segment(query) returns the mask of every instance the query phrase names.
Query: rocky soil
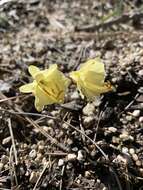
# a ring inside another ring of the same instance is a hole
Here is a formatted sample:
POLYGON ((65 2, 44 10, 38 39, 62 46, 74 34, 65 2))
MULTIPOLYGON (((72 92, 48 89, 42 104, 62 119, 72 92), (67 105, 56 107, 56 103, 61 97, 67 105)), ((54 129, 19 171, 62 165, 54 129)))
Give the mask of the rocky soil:
POLYGON ((5 190, 11 189, 16 190, 83 190, 87 189, 102 190, 139 190, 143 189, 143 29, 143 21, 142 17, 143 3, 141 0, 129 1, 119 1, 75 0, 71 1, 67 0, 31 0, 27 1, 23 0, 15 1, 14 0, 0 5, 0 189, 5 190), (65 99, 65 104, 48 106, 39 114, 34 107, 34 97, 31 95, 24 95, 19 92, 19 87, 24 84, 30 82, 31 78, 27 70, 29 65, 33 64, 42 69, 48 68, 48 65, 55 63, 58 64, 60 70, 66 74, 74 70, 82 63, 88 59, 100 56, 105 64, 106 72, 106 80, 110 80, 116 91, 105 94, 101 96, 100 100, 92 102, 87 102, 81 99, 76 89, 75 85, 71 85, 68 93, 65 99), (125 22, 122 18, 126 14, 129 19, 125 22), (136 15, 131 18, 129 15, 136 15))

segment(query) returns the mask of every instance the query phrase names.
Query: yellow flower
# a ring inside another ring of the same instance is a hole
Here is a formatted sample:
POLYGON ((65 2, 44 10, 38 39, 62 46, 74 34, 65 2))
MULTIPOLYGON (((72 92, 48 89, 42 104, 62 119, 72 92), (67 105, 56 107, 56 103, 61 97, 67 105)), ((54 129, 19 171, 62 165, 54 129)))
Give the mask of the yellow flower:
POLYGON ((55 103, 63 103, 64 101, 65 92, 70 82, 70 80, 69 79, 65 77, 63 73, 59 71, 56 64, 49 66, 49 69, 48 69, 41 71, 36 66, 30 65, 28 71, 29 69, 29 72, 32 76, 34 80, 32 83, 24 85, 20 87, 20 91, 24 93, 28 93, 32 92, 35 96, 35 106, 38 111, 41 111, 45 105, 49 105, 55 103))
POLYGON ((93 100, 94 97, 98 96, 103 93, 113 90, 113 88, 110 84, 109 82, 104 82, 105 74, 104 64, 103 64, 99 58, 95 58, 97 59, 91 59, 81 65, 81 67, 78 71, 74 71, 70 73, 70 76, 77 85, 77 87, 79 90, 82 97, 82 99, 85 95, 89 100, 93 100))

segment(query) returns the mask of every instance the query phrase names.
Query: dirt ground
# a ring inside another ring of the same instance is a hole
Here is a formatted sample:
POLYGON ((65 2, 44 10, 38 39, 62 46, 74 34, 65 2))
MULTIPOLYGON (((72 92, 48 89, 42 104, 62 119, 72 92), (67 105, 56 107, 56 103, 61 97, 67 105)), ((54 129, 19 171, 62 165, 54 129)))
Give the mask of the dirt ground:
POLYGON ((0 190, 86 190, 143 190, 143 0, 137 0, 132 1, 94 0, 21 0, 11 0, 4 3, 0 3, 0 190), (30 94, 26 95, 19 92, 19 87, 31 81, 31 77, 28 72, 28 66, 32 64, 42 69, 48 68, 49 65, 54 63, 58 64, 59 69, 66 74, 76 69, 82 63, 89 59, 90 58, 101 57, 105 65, 106 71, 106 81, 109 80, 117 91, 104 94, 98 101, 90 102, 81 99, 76 89, 75 85, 71 85, 63 105, 54 105, 46 106, 42 112, 38 113, 34 106, 34 97, 30 94))

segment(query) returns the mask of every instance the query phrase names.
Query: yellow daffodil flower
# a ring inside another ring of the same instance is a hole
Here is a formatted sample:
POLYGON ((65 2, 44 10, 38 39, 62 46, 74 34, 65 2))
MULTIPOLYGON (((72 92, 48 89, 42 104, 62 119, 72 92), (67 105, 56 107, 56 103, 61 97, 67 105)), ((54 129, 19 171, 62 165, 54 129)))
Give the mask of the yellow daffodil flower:
POLYGON ((69 79, 65 77, 63 73, 59 71, 56 64, 49 66, 49 69, 44 69, 46 70, 40 71, 36 66, 30 65, 28 71, 29 69, 29 72, 32 76, 34 80, 32 83, 24 85, 20 87, 20 91, 24 93, 30 93, 32 92, 35 96, 35 106, 38 111, 42 111, 42 110, 45 105, 49 105, 55 103, 63 103, 64 101, 65 92, 70 82, 70 80, 69 79))
POLYGON ((80 69, 78 71, 74 71, 70 73, 70 76, 77 85, 77 87, 80 92, 82 98, 84 98, 84 96, 86 96, 88 100, 92 100, 97 96, 98 96, 103 93, 113 90, 113 88, 110 84, 109 82, 104 82, 105 76, 105 72, 104 65, 99 58, 95 58, 97 59, 91 59, 81 65, 80 69))

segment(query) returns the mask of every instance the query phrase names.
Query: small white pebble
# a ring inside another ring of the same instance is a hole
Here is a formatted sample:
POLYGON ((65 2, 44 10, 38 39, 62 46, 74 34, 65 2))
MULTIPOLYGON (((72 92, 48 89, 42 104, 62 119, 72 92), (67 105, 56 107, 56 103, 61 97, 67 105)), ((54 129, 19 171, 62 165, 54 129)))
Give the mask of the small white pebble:
POLYGON ((44 131, 49 132, 50 131, 50 127, 46 126, 43 126, 43 130, 46 130, 44 131))
POLYGON ((127 121, 132 121, 133 117, 131 115, 127 115, 126 118, 127 121))
POLYGON ((109 127, 108 130, 114 133, 117 132, 117 128, 113 127, 109 127))
POLYGON ((33 171, 31 174, 29 179, 30 183, 34 184, 35 183, 37 182, 39 175, 37 172, 33 171))
POLYGON ((101 183, 100 179, 97 179, 97 181, 96 181, 99 185, 101 183))
POLYGON ((122 149, 122 153, 127 154, 128 152, 128 148, 127 147, 123 147, 122 149))
POLYGON ((84 156, 84 154, 82 150, 79 150, 78 153, 77 160, 82 161, 85 159, 84 156))
POLYGON ((107 190, 107 187, 105 187, 101 190, 107 190))
POLYGON ((117 163, 121 163, 121 162, 125 164, 127 163, 127 161, 123 156, 119 154, 113 161, 113 162, 117 163))
POLYGON ((74 144, 73 143, 73 140, 69 138, 67 140, 67 144, 70 145, 74 144))
POLYGON ((92 103, 88 103, 83 109, 83 114, 89 116, 90 115, 94 115, 95 107, 96 106, 92 103))
POLYGON ((85 177, 87 177, 87 178, 91 176, 91 173, 89 171, 85 171, 85 177))
POLYGON ((142 123, 143 123, 143 116, 139 117, 139 122, 142 123))
POLYGON ((39 145, 38 148, 39 151, 43 151, 44 149, 44 145, 39 145))
POLYGON ((143 76, 143 69, 139 71, 138 74, 139 76, 143 76))
POLYGON ((59 110, 54 110, 51 112, 52 116, 57 117, 59 114, 59 110))
POLYGON ((118 136, 122 139, 128 139, 128 133, 123 133, 118 136))
POLYGON ((71 100, 74 100, 79 99, 79 93, 76 91, 72 93, 71 96, 71 100))
POLYGON ((42 162, 43 165, 47 165, 48 163, 48 162, 46 158, 47 157, 43 157, 42 162))
POLYGON ((138 158, 137 154, 133 154, 132 157, 135 162, 136 160, 137 162, 138 158))
POLYGON ((134 117, 139 117, 140 115, 140 110, 134 110, 132 114, 134 117))
POLYGON ((143 176, 143 168, 140 168, 139 170, 142 176, 143 176))
POLYGON ((68 154, 67 156, 67 160, 70 161, 76 160, 77 157, 76 154, 68 154))
POLYGON ((68 124, 64 123, 62 124, 62 128, 66 130, 67 129, 69 128, 68 124))
POLYGON ((9 160, 8 156, 4 155, 2 155, 1 159, 1 163, 6 164, 9 160))
POLYGON ((59 167, 64 165, 64 160, 63 159, 59 159, 58 164, 59 167))
POLYGON ((129 152, 131 155, 136 153, 135 152, 135 151, 132 147, 131 149, 130 147, 129 152))
POLYGON ((36 150, 34 149, 30 151, 29 156, 31 158, 35 158, 37 154, 36 150))
POLYGON ((85 117, 83 122, 85 125, 89 125, 90 124, 94 121, 94 117, 92 116, 87 116, 89 117, 85 117))
POLYGON ((55 123, 53 119, 49 119, 47 122, 48 125, 52 127, 54 127, 55 123))
POLYGON ((141 166, 142 165, 141 161, 137 160, 136 163, 137 166, 141 166))

